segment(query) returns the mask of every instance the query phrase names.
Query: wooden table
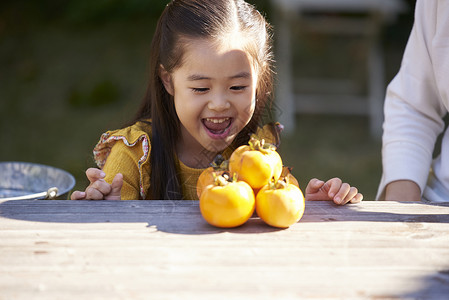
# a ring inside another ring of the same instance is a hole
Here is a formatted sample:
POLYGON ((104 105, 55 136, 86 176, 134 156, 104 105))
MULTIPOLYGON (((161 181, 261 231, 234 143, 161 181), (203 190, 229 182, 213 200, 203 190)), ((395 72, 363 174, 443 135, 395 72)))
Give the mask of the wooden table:
POLYGON ((210 226, 202 219, 197 201, 81 201, 26 200, 0 202, 0 299, 221 299, 374 298, 440 299, 449 296, 449 205, 430 205, 419 203, 367 201, 342 207, 329 202, 307 202, 304 216, 298 223, 284 230, 269 227, 255 216, 241 227, 227 230, 210 226))

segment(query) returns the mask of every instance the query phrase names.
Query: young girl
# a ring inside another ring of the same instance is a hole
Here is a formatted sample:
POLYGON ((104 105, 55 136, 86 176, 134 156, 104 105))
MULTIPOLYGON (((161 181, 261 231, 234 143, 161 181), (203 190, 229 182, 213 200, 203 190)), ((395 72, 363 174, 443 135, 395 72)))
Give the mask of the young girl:
MULTIPOLYGON (((276 125, 267 125, 260 128, 266 106, 271 100, 273 85, 273 67, 270 28, 263 16, 251 5, 242 0, 173 0, 167 5, 158 22, 151 46, 150 81, 145 99, 132 125, 122 129, 104 133, 94 150, 95 159, 100 169, 91 168, 86 171, 90 184, 84 192, 76 191, 71 196, 72 200, 93 199, 196 199, 196 181, 201 173, 219 153, 227 160, 237 147, 248 142, 251 132, 274 144, 279 143, 276 125)), ((337 178, 325 182, 315 179, 310 180, 305 192, 307 200, 332 200, 338 204, 361 201, 363 197, 357 190, 337 178)))

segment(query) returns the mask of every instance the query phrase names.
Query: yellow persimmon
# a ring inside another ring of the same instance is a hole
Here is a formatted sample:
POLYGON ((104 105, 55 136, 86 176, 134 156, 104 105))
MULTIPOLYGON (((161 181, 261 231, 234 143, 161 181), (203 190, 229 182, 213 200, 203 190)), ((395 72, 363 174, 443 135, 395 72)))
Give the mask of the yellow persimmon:
POLYGON ((217 227, 228 228, 240 226, 246 222, 253 214, 255 207, 255 197, 252 189, 245 181, 236 181, 235 178, 230 182, 226 180, 226 178, 220 175, 215 175, 215 179, 214 183, 207 186, 205 188, 201 195, 199 204, 201 213, 204 219, 210 224, 217 227))
POLYGON ((273 181, 263 187, 258 193, 256 199, 256 211, 259 217, 266 223, 271 226, 281 228, 286 228, 299 221, 303 215, 305 207, 305 200, 302 192, 298 187, 283 180, 273 181))
POLYGON ((248 145, 244 145, 237 148, 232 154, 229 160, 229 170, 231 174, 236 173, 238 177, 238 180, 242 180, 248 183, 255 190, 259 189, 268 183, 273 177, 278 180, 282 171, 282 160, 274 145, 264 143, 264 140, 257 140, 256 138, 252 137, 248 145))

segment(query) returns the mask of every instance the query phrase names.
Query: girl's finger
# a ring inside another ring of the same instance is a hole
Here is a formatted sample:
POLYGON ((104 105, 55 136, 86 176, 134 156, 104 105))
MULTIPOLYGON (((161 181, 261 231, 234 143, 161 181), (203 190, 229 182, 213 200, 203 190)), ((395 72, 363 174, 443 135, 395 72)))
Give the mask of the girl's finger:
POLYGON ((342 204, 345 204, 351 201, 358 193, 358 189, 354 187, 350 187, 350 189, 346 196, 345 198, 344 196, 344 202, 343 200, 342 204))
POLYGON ((97 190, 104 195, 108 195, 111 191, 111 185, 107 183, 104 179, 100 179, 91 184, 91 186, 89 187, 93 188, 97 190))
POLYGON ((351 189, 350 185, 346 183, 342 183, 340 186, 340 188, 333 199, 336 204, 343 205, 349 200, 346 201, 346 199, 351 190, 351 189))
POLYGON ((314 178, 310 180, 306 188, 306 192, 307 194, 311 193, 315 193, 316 192, 321 188, 322 188, 325 183, 322 181, 316 178, 314 178))
POLYGON ((111 190, 110 194, 105 198, 108 200, 121 200, 121 189, 123 185, 123 176, 121 173, 117 173, 119 174, 116 174, 111 184, 111 190))
POLYGON ((91 184, 98 180, 105 178, 106 174, 101 170, 96 168, 88 168, 86 171, 86 175, 91 184))
MULTIPOLYGON (((328 196, 330 199, 334 199, 339 191, 341 190, 342 182, 343 181, 339 178, 333 178, 329 180, 325 183, 329 186, 328 195, 328 196)), ((346 195, 347 194, 343 195, 346 196, 346 195)), ((343 196, 342 199, 344 198, 343 196)))
POLYGON ((74 191, 71 195, 71 200, 85 200, 86 194, 85 192, 78 191, 74 191))
POLYGON ((361 193, 357 193, 355 197, 349 201, 351 202, 349 203, 358 203, 362 201, 363 199, 363 195, 361 193))
POLYGON ((100 200, 104 199, 104 195, 98 190, 92 187, 88 187, 86 190, 86 199, 91 200, 100 200))

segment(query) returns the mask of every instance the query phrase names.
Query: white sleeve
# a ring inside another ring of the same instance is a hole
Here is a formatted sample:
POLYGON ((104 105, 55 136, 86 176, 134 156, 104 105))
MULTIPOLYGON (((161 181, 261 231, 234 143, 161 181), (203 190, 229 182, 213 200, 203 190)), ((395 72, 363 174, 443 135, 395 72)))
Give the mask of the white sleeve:
POLYGON ((423 192, 430 168, 435 142, 438 135, 444 128, 442 117, 446 112, 438 92, 433 65, 438 62, 432 61, 432 40, 436 32, 438 0, 418 0, 416 4, 415 21, 404 54, 400 70, 396 76, 388 86, 385 101, 384 111, 385 116, 382 151, 383 172, 376 199, 383 199, 385 186, 389 183, 398 180, 410 180, 416 182, 423 192))

